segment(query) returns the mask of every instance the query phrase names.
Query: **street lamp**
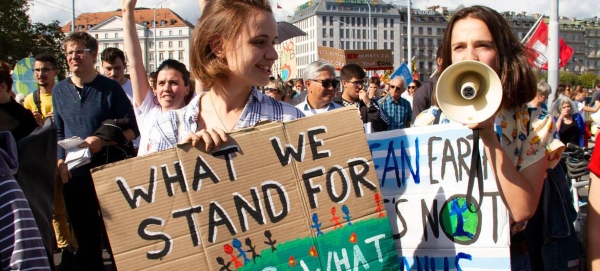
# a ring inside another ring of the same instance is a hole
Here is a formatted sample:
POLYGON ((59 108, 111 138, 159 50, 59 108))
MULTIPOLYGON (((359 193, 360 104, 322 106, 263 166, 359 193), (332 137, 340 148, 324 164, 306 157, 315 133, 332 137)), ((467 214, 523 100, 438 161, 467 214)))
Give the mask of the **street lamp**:
MULTIPOLYGON (((355 49, 354 35, 351 35, 350 39, 352 44, 352 49, 355 49)), ((350 27, 350 25, 346 23, 339 20, 333 20, 336 21, 339 23, 346 25, 348 27, 350 27)), ((340 44, 341 42, 341 37, 340 39, 340 44)), ((342 30, 341 27, 340 30, 342 30)), ((351 33, 354 34, 354 32, 351 33)), ((349 49, 348 47, 347 49, 349 49)))
MULTIPOLYGON (((411 14, 411 1, 409 0, 407 2, 407 52, 408 50, 407 57, 407 65, 411 74, 412 74, 412 41, 411 43, 412 37, 411 14)), ((400 15, 401 13, 400 9, 399 8, 398 11, 400 15)))
POLYGON ((158 69, 157 68, 157 55, 156 50, 157 46, 156 41, 156 8, 161 4, 167 1, 168 0, 164 0, 160 2, 154 7, 154 19, 153 23, 154 25, 153 30, 153 34, 154 52, 153 51, 154 58, 154 70, 158 69))
POLYGON ((369 0, 361 0, 363 1, 367 4, 369 9, 368 13, 369 21, 369 44, 368 48, 371 49, 372 49, 372 31, 371 27, 372 23, 371 18, 371 7, 368 1, 369 0))

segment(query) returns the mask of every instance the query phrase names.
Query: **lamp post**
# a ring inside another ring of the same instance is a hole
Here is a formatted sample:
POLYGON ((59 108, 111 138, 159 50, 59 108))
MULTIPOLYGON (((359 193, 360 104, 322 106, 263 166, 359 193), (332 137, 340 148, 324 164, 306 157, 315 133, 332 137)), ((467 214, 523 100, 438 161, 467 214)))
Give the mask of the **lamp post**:
POLYGON ((372 32, 371 25, 372 27, 371 12, 371 7, 368 1, 369 0, 363 0, 368 6, 369 10, 368 14, 369 20, 369 44, 368 48, 371 49, 372 49, 372 32))
POLYGON ((154 57, 154 70, 158 69, 157 68, 157 55, 156 50, 157 46, 156 41, 156 8, 161 4, 167 1, 168 0, 164 0, 160 2, 154 7, 154 15, 153 26, 154 24, 153 31, 153 37, 154 49, 153 53, 154 57))
POLYGON ((412 41, 411 43, 412 36, 411 15, 412 11, 411 10, 411 1, 409 0, 407 2, 407 36, 408 52, 407 59, 409 62, 407 66, 408 66, 410 74, 412 75, 412 41))
MULTIPOLYGON (((352 45, 352 49, 355 49, 354 35, 353 34, 350 38, 352 45)), ((346 23, 339 20, 333 20, 336 21, 339 23, 346 25, 348 27, 349 27, 351 26, 346 23)), ((340 41, 341 43, 341 38, 340 41)), ((350 48, 345 48, 348 49, 350 48)), ((341 28, 340 29, 341 31, 341 28)))

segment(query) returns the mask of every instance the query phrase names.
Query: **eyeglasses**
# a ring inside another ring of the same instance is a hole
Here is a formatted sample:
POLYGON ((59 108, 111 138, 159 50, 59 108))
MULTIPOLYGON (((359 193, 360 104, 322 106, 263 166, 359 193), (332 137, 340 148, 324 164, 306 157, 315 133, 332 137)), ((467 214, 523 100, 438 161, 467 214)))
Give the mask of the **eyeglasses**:
POLYGON ((329 88, 331 85, 334 89, 335 88, 339 85, 339 80, 335 79, 331 79, 319 80, 309 79, 312 81, 321 83, 324 88, 329 88))
POLYGON ((349 83, 353 84, 357 87, 361 86, 364 87, 365 81, 363 80, 359 80, 361 81, 349 81, 349 83))
MULTIPOLYGON (((402 88, 401 87, 401 85, 390 85, 390 89, 402 88)), ((410 89, 410 86, 409 87, 410 89)))
POLYGON ((406 88, 411 89, 416 89, 416 86, 409 86, 406 88))
POLYGON ((31 70, 35 73, 46 73, 52 70, 55 70, 55 68, 36 68, 31 70))
POLYGON ((66 52, 66 56, 70 56, 74 54, 79 55, 77 56, 81 56, 86 52, 91 52, 91 49, 87 48, 85 49, 80 49, 69 51, 66 52))

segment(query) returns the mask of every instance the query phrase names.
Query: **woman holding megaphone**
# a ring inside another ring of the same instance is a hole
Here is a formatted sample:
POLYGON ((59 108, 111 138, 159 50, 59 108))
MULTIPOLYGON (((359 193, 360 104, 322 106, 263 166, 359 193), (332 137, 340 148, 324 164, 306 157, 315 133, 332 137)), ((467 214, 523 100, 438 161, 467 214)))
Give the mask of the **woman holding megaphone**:
POLYGON ((436 95, 441 109, 449 119, 467 124, 469 128, 476 130, 482 140, 487 158, 497 179, 497 184, 502 197, 510 212, 511 222, 511 260, 512 270, 531 270, 524 230, 529 219, 535 214, 546 175, 546 171, 557 164, 565 146, 557 138, 555 124, 544 109, 528 109, 527 103, 536 96, 536 78, 527 61, 527 48, 517 40, 506 20, 496 11, 484 6, 472 6, 458 11, 450 20, 442 42, 442 59, 441 72, 436 95), (444 83, 444 74, 446 70, 460 71, 461 75, 450 76, 454 82, 455 78, 475 71, 481 79, 479 83, 468 85, 463 84, 460 94, 447 94, 453 91, 452 84, 444 83), (457 100, 466 100, 467 106, 459 108, 444 105, 456 103, 445 102, 449 98, 457 100), (467 110, 475 110, 476 121, 461 121, 467 110), (500 97, 497 107, 490 109, 488 105, 495 102, 487 99, 488 95, 500 97), (495 129, 497 118, 502 125, 502 139, 497 136, 495 129), (491 113, 483 119, 476 119, 487 112, 491 113), (490 70, 491 76, 486 75, 486 70, 490 70), (474 97, 485 101, 470 100, 474 97), (477 62, 472 62, 460 63, 467 60, 477 62))

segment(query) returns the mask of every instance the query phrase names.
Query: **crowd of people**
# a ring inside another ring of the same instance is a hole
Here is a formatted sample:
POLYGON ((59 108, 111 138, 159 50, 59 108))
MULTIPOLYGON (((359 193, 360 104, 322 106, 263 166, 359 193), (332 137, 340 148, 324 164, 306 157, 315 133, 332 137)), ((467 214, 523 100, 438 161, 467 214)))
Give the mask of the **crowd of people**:
MULTIPOLYGON (((0 64, 0 116, 2 123, 0 164, 0 270, 54 270, 53 251, 62 250, 61 270, 104 270, 102 247, 112 255, 106 235, 90 170, 94 167, 175 147, 179 143, 203 144, 206 151, 216 150, 227 141, 231 132, 265 121, 288 121, 350 106, 356 108, 367 133, 453 122, 441 110, 436 99, 436 85, 439 74, 455 63, 466 60, 481 61, 496 71, 502 82, 503 98, 498 113, 483 122, 467 126, 479 130, 485 151, 511 219, 511 265, 513 270, 539 270, 550 263, 540 255, 548 243, 536 243, 531 240, 540 225, 536 223, 548 174, 555 169, 567 143, 583 146, 590 137, 582 114, 600 110, 600 84, 596 86, 591 105, 584 105, 586 90, 560 86, 549 110, 545 103, 551 91, 549 84, 538 82, 527 61, 527 49, 515 37, 505 19, 495 11, 483 6, 472 6, 458 11, 450 20, 437 54, 438 72, 424 83, 414 80, 407 85, 405 78, 396 77, 385 83, 376 77, 368 78, 363 66, 348 64, 341 68, 337 78, 335 67, 318 59, 306 66, 301 78, 285 82, 272 76, 271 69, 278 56, 273 45, 277 43, 277 28, 269 0, 199 0, 202 15, 193 31, 190 68, 175 60, 166 60, 149 75, 145 69, 134 17, 136 0, 122 0, 124 52, 117 48, 107 48, 100 53, 97 40, 85 32, 71 32, 62 43, 71 76, 57 83, 54 79, 60 71, 54 56, 46 55, 36 56, 33 70, 40 89, 24 97, 22 106, 15 100, 8 63, 0 64), (18 168, 15 143, 48 124, 51 119, 59 140, 78 137, 84 140, 78 147, 90 149, 90 164, 72 168, 65 160, 67 151, 58 145, 54 183, 54 210, 52 216, 55 240, 44 239, 36 229, 52 225, 31 224, 32 211, 13 176, 18 168), (104 75, 98 74, 93 66, 99 53, 104 75), (495 129, 497 119, 502 123, 502 140, 498 140, 495 129), (126 66, 130 72, 125 76, 126 66)), ((600 269, 600 249, 597 244, 600 230, 598 176, 600 172, 600 154, 596 154, 590 167, 594 173, 590 194, 588 257, 590 267, 600 269)), ((565 259, 564 264, 573 263, 573 259, 565 259)))

